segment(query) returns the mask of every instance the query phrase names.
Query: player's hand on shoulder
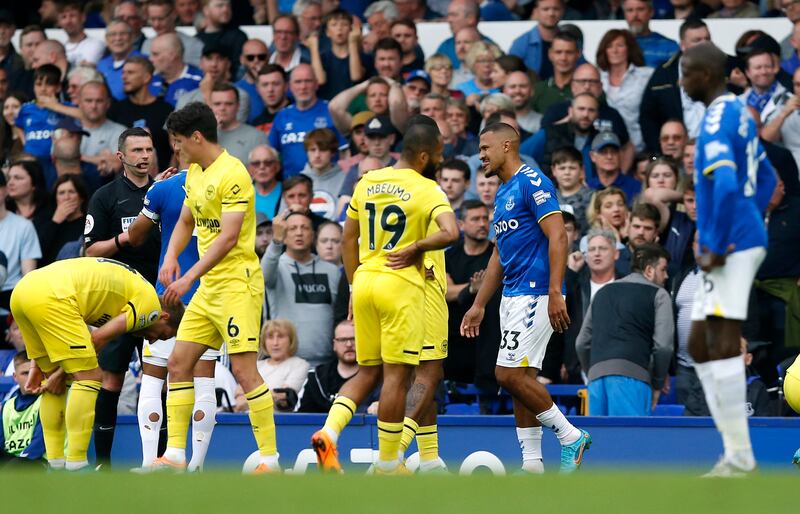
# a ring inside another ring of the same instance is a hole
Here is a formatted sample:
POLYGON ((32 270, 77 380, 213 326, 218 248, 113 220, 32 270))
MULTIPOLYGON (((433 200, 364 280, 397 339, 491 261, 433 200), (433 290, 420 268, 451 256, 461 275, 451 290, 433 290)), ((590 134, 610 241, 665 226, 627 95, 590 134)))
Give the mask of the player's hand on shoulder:
POLYGON ((568 314, 564 297, 560 291, 556 292, 552 292, 549 294, 548 313, 551 325, 555 332, 562 333, 568 329, 570 323, 570 319, 568 314))
POLYGON ((484 316, 485 309, 474 304, 473 304, 469 310, 465 314, 461 323, 460 332, 463 337, 471 338, 479 336, 480 326, 484 316))
POLYGON ((157 181, 165 180, 170 178, 178 173, 178 169, 175 167, 169 167, 157 175, 155 179, 157 181))
POLYGON ((392 269, 400 269, 414 265, 418 263, 423 253, 416 242, 400 250, 393 252, 387 254, 387 261, 386 266, 392 269))

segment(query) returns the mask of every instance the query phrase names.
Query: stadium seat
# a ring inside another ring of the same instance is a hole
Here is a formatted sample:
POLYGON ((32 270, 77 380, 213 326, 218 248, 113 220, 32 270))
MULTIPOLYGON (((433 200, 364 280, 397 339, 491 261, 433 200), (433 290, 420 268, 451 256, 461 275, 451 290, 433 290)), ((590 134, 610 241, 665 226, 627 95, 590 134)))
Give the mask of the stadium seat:
POLYGON ((658 404, 655 408, 652 415, 655 416, 683 416, 685 410, 685 406, 681 404, 658 404))
POLYGON ((445 414, 450 415, 480 415, 480 405, 477 403, 470 404, 458 403, 454 403, 446 405, 445 410, 445 414))

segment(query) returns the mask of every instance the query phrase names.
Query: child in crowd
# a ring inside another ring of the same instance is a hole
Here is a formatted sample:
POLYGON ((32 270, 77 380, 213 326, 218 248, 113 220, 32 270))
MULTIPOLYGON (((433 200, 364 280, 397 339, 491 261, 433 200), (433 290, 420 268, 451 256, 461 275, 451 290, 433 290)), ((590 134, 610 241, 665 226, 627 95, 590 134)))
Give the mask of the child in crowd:
POLYGON ((12 461, 17 463, 41 462, 45 451, 42 427, 39 417, 40 396, 24 388, 30 372, 31 362, 24 350, 17 353, 14 359, 14 369, 13 377, 19 389, 0 406, 0 419, 2 419, 2 430, 0 430, 0 461, 12 461))
POLYGON ((557 183, 558 200, 560 204, 567 204, 572 206, 572 213, 576 220, 578 229, 580 234, 586 233, 588 226, 586 212, 591 200, 593 191, 585 185, 585 179, 582 153, 573 147, 564 147, 553 152, 551 162, 551 172, 557 183))
POLYGON ((312 130, 304 139, 304 145, 307 155, 307 164, 301 173, 311 178, 313 185, 313 197, 310 208, 315 213, 331 220, 335 220, 337 199, 346 175, 333 160, 337 153, 339 144, 337 136, 330 128, 312 130))

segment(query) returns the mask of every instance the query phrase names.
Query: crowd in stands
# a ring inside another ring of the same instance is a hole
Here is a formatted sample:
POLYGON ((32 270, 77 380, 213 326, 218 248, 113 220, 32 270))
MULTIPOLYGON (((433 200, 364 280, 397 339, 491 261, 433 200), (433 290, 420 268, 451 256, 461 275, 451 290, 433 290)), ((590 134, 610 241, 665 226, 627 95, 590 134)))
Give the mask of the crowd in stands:
MULTIPOLYGON (((11 291, 25 272, 81 253, 85 238, 104 223, 119 224, 123 234, 142 204, 118 219, 101 219, 96 192, 119 180, 122 164, 116 141, 127 127, 143 127, 153 136, 157 158, 141 177, 127 177, 126 186, 141 197, 159 171, 179 164, 164 127, 168 114, 192 101, 210 104, 219 123, 218 141, 250 170, 256 191, 257 245, 266 283, 260 369, 281 411, 325 412, 341 384, 357 372, 352 323, 346 320, 349 294, 341 263, 342 221, 353 187, 364 173, 396 163, 408 117, 421 112, 437 121, 445 142, 445 159, 437 178, 458 216, 463 239, 446 252, 450 325, 445 377, 450 384, 475 384, 485 413, 500 390, 494 377, 495 358, 501 341, 498 314, 499 296, 490 303, 477 341, 461 337, 458 325, 481 283, 494 243, 494 198, 501 181, 484 174, 478 156, 478 134, 483 126, 502 120, 520 131, 522 160, 555 180, 571 243, 566 282, 570 329, 553 337, 538 380, 554 384, 598 383, 589 401, 591 414, 648 413, 660 393, 697 416, 708 412, 687 346, 693 291, 702 286, 694 259, 695 223, 694 162, 695 140, 706 107, 690 99, 680 85, 682 51, 714 38, 703 18, 785 16, 794 29, 783 42, 756 28, 742 33, 729 60, 729 92, 739 96, 757 122, 762 145, 781 179, 768 211, 769 249, 753 290, 742 350, 751 378, 753 413, 779 413, 766 390, 778 384, 781 364, 800 350, 800 180, 800 1, 686 0, 492 0, 371 0, 41 0, 38 13, 21 3, 0 8, 0 267, 7 275, 0 283, 0 334, 6 334, 0 374, 14 374, 14 352, 24 348, 8 310, 11 291), (478 30, 478 21, 531 20, 538 23, 504 49, 478 30), (625 20, 627 26, 603 34, 596 55, 584 55, 582 31, 568 20, 625 20), (452 35, 432 54, 422 52, 416 23, 446 19, 452 35), (650 29, 651 19, 682 19, 677 42, 650 29), (271 24, 273 40, 249 39, 239 25, 271 24), (66 43, 47 38, 43 28, 63 28, 66 43), (86 27, 106 27, 104 40, 86 35, 86 27), (145 25, 155 30, 155 37, 144 37, 145 25), (195 37, 177 29, 196 27, 195 37)), ((247 409, 240 391, 220 363, 219 384, 229 410, 247 409)))

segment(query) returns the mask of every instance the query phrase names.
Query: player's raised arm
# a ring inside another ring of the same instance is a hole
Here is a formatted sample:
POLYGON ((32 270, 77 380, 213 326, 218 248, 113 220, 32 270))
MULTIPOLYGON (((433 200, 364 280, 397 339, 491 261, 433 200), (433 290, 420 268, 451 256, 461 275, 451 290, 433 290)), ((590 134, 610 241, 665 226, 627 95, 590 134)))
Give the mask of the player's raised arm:
POLYGON ((539 221, 540 228, 549 240, 548 251, 550 272, 548 313, 552 327, 558 332, 563 332, 568 328, 570 321, 561 287, 564 282, 564 278, 568 251, 568 243, 566 231, 561 213, 556 213, 547 216, 539 221))
POLYGON ((184 249, 191 239, 192 232, 194 227, 194 219, 190 209, 185 205, 183 205, 179 219, 176 224, 169 242, 168 249, 164 256, 163 264, 159 272, 159 279, 166 287, 179 277, 181 272, 178 262, 178 257, 184 249))

